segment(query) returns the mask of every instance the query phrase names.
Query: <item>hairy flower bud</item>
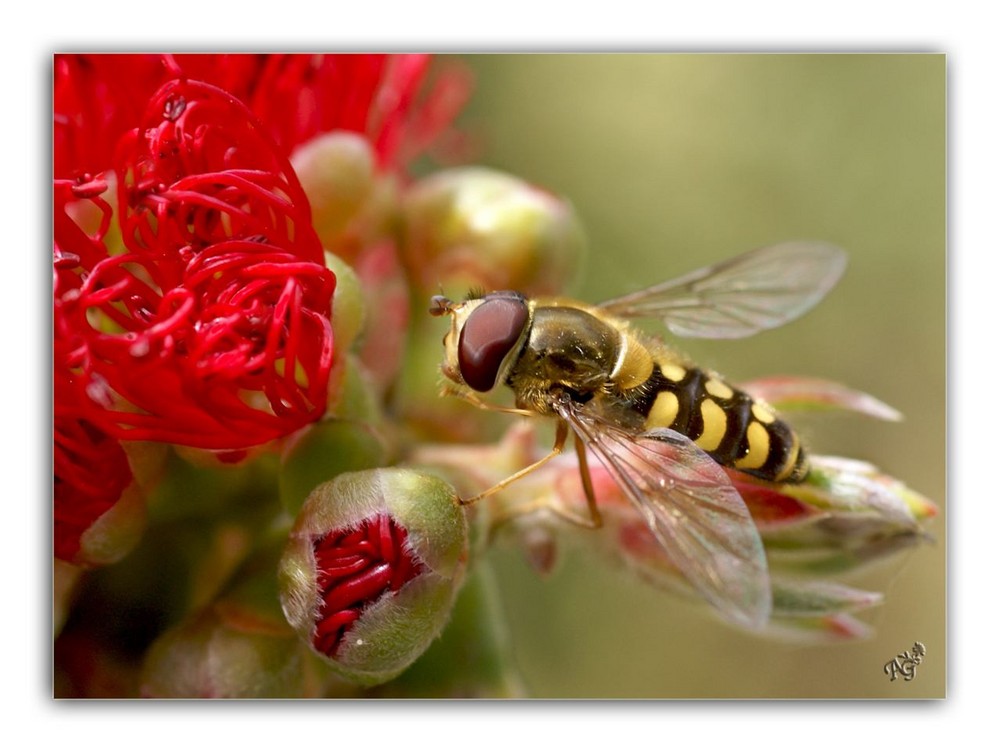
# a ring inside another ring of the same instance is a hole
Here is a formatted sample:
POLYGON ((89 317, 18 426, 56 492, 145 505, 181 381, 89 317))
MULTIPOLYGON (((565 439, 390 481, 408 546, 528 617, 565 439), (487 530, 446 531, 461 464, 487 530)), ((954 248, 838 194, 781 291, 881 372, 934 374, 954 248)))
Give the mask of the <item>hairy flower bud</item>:
POLYGON ((208 608, 193 618, 163 634, 151 649, 143 668, 140 691, 144 697, 171 698, 281 698, 308 695, 302 690, 306 677, 304 670, 305 656, 300 644, 286 627, 286 632, 248 628, 214 608, 208 608))
POLYGON ((148 697, 271 698, 314 696, 320 692, 319 679, 310 669, 311 658, 284 619, 277 596, 276 565, 283 546, 283 539, 273 535, 261 545, 229 580, 225 590, 204 608, 195 612, 159 637, 146 655, 140 679, 140 693, 148 697))
POLYGON ((333 669, 350 680, 366 685, 384 682, 399 674, 420 656, 445 625, 465 571, 467 552, 466 520, 451 486, 434 477, 404 469, 380 469, 343 474, 317 488, 309 497, 294 526, 278 571, 281 599, 286 619, 315 651, 323 655, 333 669))
POLYGON ((405 196, 403 205, 405 237, 403 256, 410 274, 422 291, 456 288, 514 289, 538 295, 559 292, 568 282, 584 249, 583 234, 572 207, 564 201, 509 175, 484 168, 457 168, 435 174, 414 185, 405 196))

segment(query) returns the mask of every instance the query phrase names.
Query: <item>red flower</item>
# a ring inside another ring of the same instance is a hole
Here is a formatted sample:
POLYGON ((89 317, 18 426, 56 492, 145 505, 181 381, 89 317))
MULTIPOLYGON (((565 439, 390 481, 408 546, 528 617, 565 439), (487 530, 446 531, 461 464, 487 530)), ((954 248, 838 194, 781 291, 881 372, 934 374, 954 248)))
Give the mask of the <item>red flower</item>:
POLYGON ((74 560, 80 548, 82 535, 117 502, 132 479, 131 469, 121 444, 85 416, 87 382, 83 374, 87 354, 80 328, 79 290, 83 267, 106 257, 103 239, 110 217, 110 207, 98 195, 106 186, 100 181, 81 183, 62 181, 56 183, 54 202, 54 315, 53 319, 54 475, 54 548, 56 556, 67 561, 74 560), (95 235, 88 235, 71 219, 68 206, 73 203, 96 208, 101 219, 95 235))
POLYGON ((430 61, 429 55, 274 55, 268 56, 263 71, 246 100, 288 155, 297 146, 322 133, 341 130, 364 134, 374 146, 382 167, 391 169, 403 166, 444 133, 467 99, 470 89, 468 78, 456 69, 434 81, 428 91, 424 92, 430 61))
POLYGON ((81 380, 74 363, 79 357, 79 352, 74 353, 73 346, 80 344, 66 335, 66 317, 60 302, 57 282, 56 306, 54 311, 56 344, 54 355, 54 552, 57 557, 69 561, 74 560, 80 548, 82 535, 117 502, 132 479, 131 469, 121 444, 86 418, 81 407, 86 399, 82 394, 81 380))
POLYGON ((311 226, 310 207, 292 168, 244 105, 224 91, 199 82, 178 80, 163 86, 151 100, 139 128, 131 132, 123 141, 117 160, 123 239, 129 250, 157 255, 157 264, 175 285, 192 256, 211 244, 237 239, 256 239, 282 248, 303 260, 323 263, 323 250, 311 226))
POLYGON ((425 92, 428 57, 417 55, 56 55, 54 62, 54 388, 55 489, 57 556, 73 557, 82 531, 115 504, 133 477, 120 440, 152 440, 216 450, 240 450, 285 436, 324 415, 334 354, 331 306, 336 280, 324 263, 324 251, 313 228, 308 200, 287 158, 300 143, 329 130, 350 130, 369 138, 383 168, 397 169, 444 131, 468 92, 464 77, 447 77, 425 92), (117 210, 108 202, 105 174, 114 168, 117 179, 117 210), (119 223, 124 248, 104 243, 114 218, 119 223))
POLYGON ((207 54, 163 55, 56 55, 54 62, 54 97, 55 177, 72 178, 87 172, 97 173, 109 168, 117 140, 138 121, 146 101, 161 85, 174 78, 194 79, 216 85, 247 104, 287 157, 300 144, 326 131, 343 130, 363 134, 372 142, 383 168, 400 169, 444 134, 467 99, 471 87, 468 76, 457 68, 431 81, 428 75, 429 55, 382 55, 360 54, 324 55, 229 55, 207 54))
POLYGON ((377 601, 384 593, 396 591, 425 569, 416 559, 407 542, 407 532, 385 513, 361 522, 357 529, 333 531, 315 539, 313 545, 316 561, 316 578, 320 596, 313 643, 317 650, 331 657, 335 656, 345 634, 359 617, 366 606, 377 601))
POLYGON ((81 304, 89 310, 101 310, 125 331, 107 334, 93 328, 87 335, 92 379, 108 391, 109 399, 102 420, 112 422, 111 431, 124 438, 163 441, 216 450, 250 447, 283 436, 320 417, 325 409, 327 382, 333 358, 332 330, 328 313, 334 285, 333 275, 320 265, 301 262, 273 247, 250 241, 235 241, 206 252, 189 268, 183 284, 161 292, 142 279, 154 276, 155 266, 132 255, 115 257, 99 264, 81 290, 81 304), (111 408, 122 400, 126 407, 111 408))
POLYGON ((86 173, 100 173, 110 168, 117 140, 137 122, 149 97, 167 77, 163 62, 158 55, 87 55, 55 55, 54 63, 53 108, 54 112, 54 176, 58 179, 75 178, 86 173))
POLYGON ((57 407, 54 424, 54 555, 69 562, 74 560, 81 546, 81 537, 103 515, 114 506, 133 479, 128 460, 120 443, 83 418, 57 407))
POLYGON ((291 432, 323 415, 333 354, 330 308, 336 280, 323 264, 323 251, 309 223, 309 206, 293 171, 243 105, 221 90, 195 81, 175 81, 163 87, 152 99, 140 128, 124 141, 117 170, 123 239, 130 253, 105 258, 94 265, 79 289, 80 326, 88 350, 87 373, 92 383, 92 417, 117 437, 170 442, 217 450, 252 447, 291 432))

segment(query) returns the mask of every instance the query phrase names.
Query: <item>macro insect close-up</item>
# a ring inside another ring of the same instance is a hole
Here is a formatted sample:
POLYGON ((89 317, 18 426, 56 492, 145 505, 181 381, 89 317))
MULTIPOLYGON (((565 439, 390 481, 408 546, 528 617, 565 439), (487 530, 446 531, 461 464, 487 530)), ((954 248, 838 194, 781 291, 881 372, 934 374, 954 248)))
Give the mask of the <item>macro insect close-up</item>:
POLYGON ((53 680, 55 697, 588 698, 939 698, 945 679, 944 57, 936 55, 697 55, 61 54, 54 55, 53 330, 53 680))
POLYGON ((445 338, 444 375, 468 391, 469 400, 502 384, 513 390, 517 412, 557 419, 556 445, 550 454, 493 487, 498 490, 555 457, 572 433, 590 517, 578 522, 585 527, 601 527, 601 516, 587 467, 587 450, 592 451, 643 515, 668 555, 705 598, 733 620, 760 628, 771 614, 771 594, 763 545, 749 512, 727 476, 714 465, 730 467, 770 482, 801 483, 810 467, 799 437, 766 403, 726 383, 722 377, 690 364, 660 341, 630 330, 627 318, 656 318, 681 336, 729 339, 743 337, 781 325, 805 312, 831 288, 844 270, 845 254, 829 244, 792 242, 757 250, 666 283, 593 306, 566 300, 530 300, 513 291, 492 292, 457 304, 437 296, 432 314, 452 316, 452 328, 445 338))

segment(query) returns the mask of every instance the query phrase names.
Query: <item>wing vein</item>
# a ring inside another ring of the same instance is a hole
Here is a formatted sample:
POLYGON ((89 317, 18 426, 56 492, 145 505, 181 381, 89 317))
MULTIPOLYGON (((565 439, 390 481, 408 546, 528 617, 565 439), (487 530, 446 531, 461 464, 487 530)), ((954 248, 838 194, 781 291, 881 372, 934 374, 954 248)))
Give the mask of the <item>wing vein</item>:
POLYGON ((554 408, 595 455, 645 521, 667 557, 683 575, 721 614, 741 624, 759 628, 770 613, 770 583, 762 544, 749 512, 724 471, 689 439, 667 428, 644 434, 631 433, 604 418, 588 404, 578 404, 568 398, 555 400, 554 408))

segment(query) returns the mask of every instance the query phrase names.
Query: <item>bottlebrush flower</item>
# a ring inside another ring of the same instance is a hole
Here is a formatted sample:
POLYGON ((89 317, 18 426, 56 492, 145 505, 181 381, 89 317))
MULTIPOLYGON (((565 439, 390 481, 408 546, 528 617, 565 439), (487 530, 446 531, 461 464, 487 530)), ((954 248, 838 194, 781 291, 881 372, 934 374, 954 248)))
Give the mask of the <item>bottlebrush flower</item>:
POLYGON ((160 55, 59 54, 54 57, 53 84, 54 145, 53 158, 54 176, 58 179, 74 179, 85 174, 99 174, 111 168, 115 148, 119 138, 136 124, 149 97, 168 77, 160 55))
POLYGON ((470 77, 458 66, 431 77, 429 55, 341 54, 273 54, 269 55, 225 54, 59 54, 54 57, 54 97, 55 177, 72 179, 84 173, 99 173, 109 168, 118 139, 136 124, 150 95, 171 79, 194 79, 218 86, 247 105, 286 157, 302 144, 325 132, 346 131, 363 135, 373 146, 381 169, 398 170, 435 143, 449 137, 452 122, 471 91, 470 77))
MULTIPOLYGON (((126 252, 109 256, 105 249, 83 249, 76 281, 80 300, 74 304, 87 348, 81 375, 87 382, 91 420, 109 435, 172 442, 215 450, 241 449, 284 435, 323 415, 334 354, 329 319, 335 278, 322 267, 324 259, 308 200, 285 157, 304 142, 326 132, 354 132, 367 141, 378 170, 397 170, 446 131, 468 93, 468 78, 454 72, 430 81, 428 56, 342 55, 58 55, 55 61, 56 176, 76 176, 116 166, 119 221, 126 252), (112 155, 112 147, 131 124, 137 124, 112 155), (195 76, 228 88, 228 92, 195 80, 195 76)), ((73 227, 57 210, 56 221, 73 227)), ((327 182, 338 183, 340 175, 326 175, 327 182)))
POLYGON ((344 677, 363 684, 382 683, 396 676, 420 656, 445 625, 465 570, 467 550, 466 519, 450 486, 434 477, 400 468, 345 473, 317 488, 307 500, 292 531, 279 571, 282 603, 287 620, 310 646, 344 677))
MULTIPOLYGON (((122 439, 155 440, 220 451, 235 460, 242 450, 288 434, 322 416, 336 387, 330 380, 335 358, 330 306, 336 284, 314 230, 309 202, 286 157, 305 141, 328 131, 357 133, 378 170, 397 170, 446 132, 468 93, 468 78, 456 72, 430 81, 428 55, 75 55, 54 58, 54 184, 56 549, 58 556, 90 562, 80 549, 81 534, 116 505, 133 480, 122 439)), ((338 334, 352 337, 359 323, 337 325, 338 334)), ((340 173, 324 176, 329 183, 340 183, 340 173)))
POLYGON ((335 282, 309 220, 309 206, 292 170, 244 106, 219 89, 194 81, 173 81, 152 98, 140 127, 125 140, 119 152, 118 197, 126 253, 98 260, 82 282, 75 305, 83 315, 76 320, 88 355, 83 369, 91 384, 91 416, 102 428, 118 437, 169 442, 216 450, 247 448, 285 435, 321 416, 326 409, 327 383, 334 355, 330 311, 335 282))
POLYGON ((106 185, 98 180, 57 182, 54 200, 53 376, 54 552, 57 558, 81 564, 106 564, 122 557, 136 541, 144 523, 144 509, 133 481, 133 473, 122 444, 88 417, 88 384, 83 374, 86 361, 86 347, 81 334, 82 312, 78 304, 82 265, 95 262, 107 255, 102 240, 107 230, 111 207, 99 197, 106 185), (86 234, 70 217, 70 204, 87 204, 100 219, 95 234, 86 234))
POLYGON ((382 169, 399 169, 446 134, 454 118, 465 103, 471 88, 468 76, 458 67, 432 80, 429 76, 430 56, 419 54, 395 55, 352 54, 332 55, 296 55, 267 55, 244 100, 268 127, 276 142, 290 154, 296 147, 325 132, 346 131, 364 135, 372 145, 382 169))

